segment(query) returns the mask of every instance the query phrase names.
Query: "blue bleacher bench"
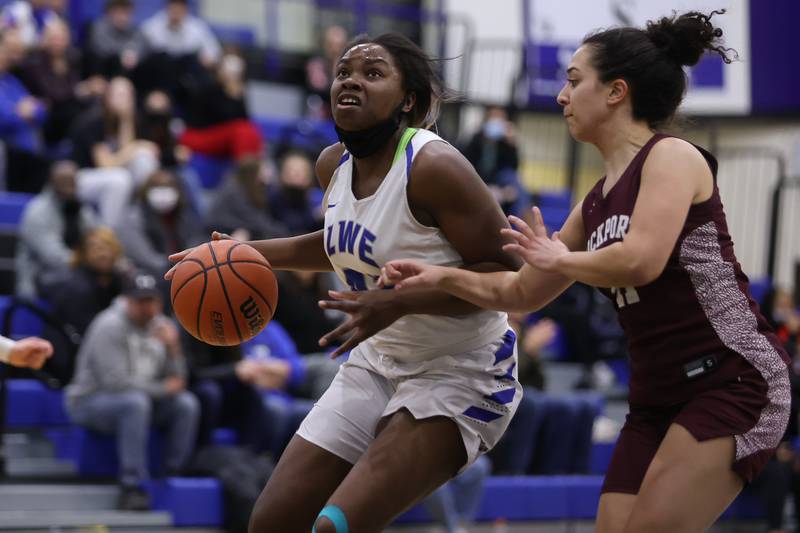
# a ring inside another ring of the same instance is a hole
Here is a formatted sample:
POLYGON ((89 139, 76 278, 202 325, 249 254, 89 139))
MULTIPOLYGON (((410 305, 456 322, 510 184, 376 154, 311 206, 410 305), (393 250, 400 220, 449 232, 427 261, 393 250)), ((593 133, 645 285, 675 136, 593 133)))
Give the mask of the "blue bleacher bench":
POLYGON ((0 225, 15 226, 19 225, 26 205, 34 196, 30 194, 6 192, 0 192, 0 225))

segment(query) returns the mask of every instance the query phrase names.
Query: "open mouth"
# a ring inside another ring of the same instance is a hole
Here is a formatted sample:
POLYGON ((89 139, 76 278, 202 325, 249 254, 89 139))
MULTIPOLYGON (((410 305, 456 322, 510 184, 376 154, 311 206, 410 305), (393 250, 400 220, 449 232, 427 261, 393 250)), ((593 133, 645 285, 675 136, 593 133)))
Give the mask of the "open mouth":
POLYGON ((353 107, 361 105, 361 100, 357 96, 351 95, 340 95, 337 101, 337 107, 353 107))

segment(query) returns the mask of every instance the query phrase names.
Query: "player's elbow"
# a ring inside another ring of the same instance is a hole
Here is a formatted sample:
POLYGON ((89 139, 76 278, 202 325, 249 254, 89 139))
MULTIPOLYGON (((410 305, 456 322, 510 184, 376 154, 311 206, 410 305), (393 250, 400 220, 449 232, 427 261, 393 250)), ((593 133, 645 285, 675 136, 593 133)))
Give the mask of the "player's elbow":
POLYGON ((640 257, 630 262, 626 271, 626 278, 625 283, 619 286, 632 286, 637 287, 646 285, 654 281, 660 276, 663 271, 665 266, 665 262, 657 261, 640 256, 640 257))

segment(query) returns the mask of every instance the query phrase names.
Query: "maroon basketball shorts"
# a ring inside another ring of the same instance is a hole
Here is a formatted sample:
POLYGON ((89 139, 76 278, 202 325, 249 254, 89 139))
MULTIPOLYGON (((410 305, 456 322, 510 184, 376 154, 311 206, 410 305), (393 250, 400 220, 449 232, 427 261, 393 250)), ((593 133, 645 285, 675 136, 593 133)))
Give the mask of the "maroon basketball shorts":
POLYGON ((601 492, 611 492, 637 494, 648 468, 671 424, 679 424, 685 428, 699 441, 734 435, 736 443, 736 457, 731 468, 749 483, 763 468, 779 443, 787 426, 790 406, 790 393, 787 373, 786 379, 771 380, 770 388, 753 387, 752 383, 734 382, 720 388, 711 389, 698 394, 686 403, 668 407, 654 407, 632 406, 619 436, 601 492))

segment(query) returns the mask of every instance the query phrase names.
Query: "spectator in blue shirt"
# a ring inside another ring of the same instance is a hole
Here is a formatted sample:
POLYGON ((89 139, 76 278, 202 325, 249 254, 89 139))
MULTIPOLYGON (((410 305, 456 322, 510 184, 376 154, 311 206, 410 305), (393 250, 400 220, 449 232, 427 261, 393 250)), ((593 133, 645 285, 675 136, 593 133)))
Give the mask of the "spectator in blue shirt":
POLYGON ((46 108, 39 100, 32 96, 19 79, 9 72, 13 65, 14 60, 9 49, 9 33, 18 30, 6 29, 0 32, 0 140, 5 144, 7 152, 7 189, 12 190, 39 193, 47 178, 48 164, 39 154, 41 147, 39 136, 39 128, 47 117, 46 108))
POLYGON ((0 14, 0 21, 3 27, 10 27, 18 30, 24 43, 27 48, 32 48, 38 45, 45 27, 52 21, 59 19, 59 15, 51 6, 49 0, 16 0, 6 5, 0 14))
POLYGON ((191 388, 200 400, 203 412, 200 431, 200 445, 208 444, 213 429, 217 427, 231 427, 237 431, 240 443, 256 452, 268 452, 279 456, 311 406, 313 402, 294 399, 289 392, 306 380, 306 366, 289 336, 277 322, 273 321, 257 336, 233 350, 228 349, 204 355, 201 345, 194 347, 188 352, 192 360, 190 364, 194 382, 191 388))
POLYGON ((9 64, 2 43, 2 32, 0 32, 0 137, 8 146, 31 152, 37 152, 40 146, 37 129, 44 121, 47 115, 45 107, 39 100, 32 96, 22 83, 15 76, 8 72, 9 64))
POLYGON ((293 341, 284 328, 276 321, 269 323, 259 335, 242 345, 245 358, 237 372, 242 380, 254 384, 261 392, 263 403, 268 414, 269 424, 268 449, 278 458, 313 405, 313 401, 294 397, 291 392, 299 387, 306 379, 306 366, 293 341))

